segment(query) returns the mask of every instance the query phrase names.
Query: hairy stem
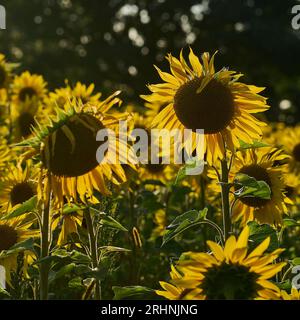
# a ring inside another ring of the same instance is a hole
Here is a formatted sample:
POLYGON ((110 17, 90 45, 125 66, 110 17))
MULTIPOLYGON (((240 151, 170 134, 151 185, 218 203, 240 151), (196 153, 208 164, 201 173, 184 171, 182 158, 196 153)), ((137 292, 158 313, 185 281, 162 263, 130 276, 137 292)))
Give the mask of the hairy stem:
MULTIPOLYGON (((87 226, 89 236, 90 250, 92 262, 92 266, 94 269, 98 268, 98 259, 97 240, 95 234, 95 230, 89 208, 88 208, 84 210, 84 214, 87 226)), ((97 300, 101 300, 101 285, 99 280, 95 279, 95 299, 97 300)))
MULTIPOLYGON (((51 198, 51 189, 50 186, 47 192, 48 194, 46 198, 46 202, 44 205, 42 216, 41 233, 41 259, 45 258, 50 255, 49 254, 49 232, 50 234, 49 225, 50 208, 51 198)), ((49 265, 45 262, 41 262, 40 269, 40 299, 43 300, 47 300, 48 298, 48 285, 49 265)))
POLYGON ((222 205, 223 221, 224 235, 225 241, 227 240, 230 234, 231 230, 231 222, 230 203, 229 198, 230 186, 228 183, 228 178, 229 172, 227 163, 226 159, 222 159, 224 160, 221 160, 221 187, 222 201, 222 205))

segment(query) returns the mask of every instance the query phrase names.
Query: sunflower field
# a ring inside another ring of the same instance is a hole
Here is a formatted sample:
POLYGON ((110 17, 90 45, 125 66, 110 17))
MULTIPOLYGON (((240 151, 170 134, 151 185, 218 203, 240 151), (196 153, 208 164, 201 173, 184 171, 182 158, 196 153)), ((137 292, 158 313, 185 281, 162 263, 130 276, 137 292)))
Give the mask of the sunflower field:
POLYGON ((47 81, 47 74, 32 73, 22 61, 15 62, 0 52, 0 298, 7 300, 120 300, 127 299, 148 300, 300 300, 300 212, 300 124, 296 121, 292 125, 285 121, 270 121, 268 113, 273 107, 266 92, 266 88, 247 81, 247 74, 217 62, 221 54, 218 50, 210 52, 186 45, 181 49, 166 53, 163 62, 153 61, 152 75, 143 84, 144 90, 135 92, 139 99, 129 103, 122 86, 98 90, 94 82, 72 81, 65 78, 63 86, 55 87, 47 81), (156 129, 168 132, 190 130, 189 138, 173 148, 153 139, 151 132, 156 129), (143 155, 153 155, 154 145, 159 161, 137 162, 135 129, 141 129, 149 139, 143 155), (100 139, 98 134, 102 129, 115 135, 115 144, 100 139), (166 154, 173 159, 176 152, 187 161, 179 164, 174 161, 164 162, 166 154), (98 152, 105 142, 109 148, 99 161, 98 152), (127 125, 126 133, 119 128, 125 121, 127 125), (197 129, 204 130, 199 143, 197 129), (201 171, 194 174, 189 173, 200 165, 201 171), (202 152, 200 159, 196 151, 199 146, 202 152))

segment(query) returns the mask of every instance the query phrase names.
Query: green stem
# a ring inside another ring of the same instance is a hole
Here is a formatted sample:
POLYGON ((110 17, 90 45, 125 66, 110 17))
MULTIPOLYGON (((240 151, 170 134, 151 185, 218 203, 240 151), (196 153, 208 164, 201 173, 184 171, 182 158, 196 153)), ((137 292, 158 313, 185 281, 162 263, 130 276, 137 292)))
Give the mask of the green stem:
MULTIPOLYGON (((47 202, 44 206, 43 211, 42 217, 41 234, 41 259, 45 258, 50 255, 49 254, 49 223, 51 196, 51 192, 49 191, 47 202)), ((49 265, 45 262, 41 262, 40 269, 40 299, 43 300, 48 300, 48 285, 49 265)))
POLYGON ((228 168, 226 159, 222 159, 224 160, 221 160, 221 184, 222 204, 223 222, 225 242, 227 240, 230 234, 231 230, 231 222, 230 203, 229 198, 230 186, 228 182, 229 171, 228 168))
MULTIPOLYGON (((93 221, 90 212, 89 208, 88 208, 84 210, 84 214, 87 226, 88 234, 89 234, 90 250, 92 261, 92 267, 95 269, 99 268, 98 267, 98 259, 97 240, 95 234, 95 230, 93 225, 93 221)), ((101 285, 99 280, 95 279, 95 299, 97 300, 101 300, 101 285)))
POLYGON ((205 181, 202 175, 201 174, 199 179, 200 191, 200 199, 199 197, 200 210, 203 210, 205 207, 205 181))
MULTIPOLYGON (((204 179, 202 175, 200 175, 199 180, 200 193, 199 198, 199 206, 200 210, 203 210, 205 207, 205 183, 204 179)), ((208 234, 207 233, 207 229, 205 225, 202 230, 203 240, 204 250, 206 251, 208 250, 207 243, 208 234)))

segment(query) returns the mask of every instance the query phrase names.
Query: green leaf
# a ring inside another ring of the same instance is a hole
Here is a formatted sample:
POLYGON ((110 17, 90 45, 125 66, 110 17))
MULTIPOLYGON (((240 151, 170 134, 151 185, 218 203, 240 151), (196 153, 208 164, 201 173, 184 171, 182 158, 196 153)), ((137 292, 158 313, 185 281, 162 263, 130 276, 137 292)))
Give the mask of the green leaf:
POLYGON ((252 197, 260 198, 263 199, 267 199, 267 200, 271 198, 271 190, 269 186, 266 182, 262 181, 258 181, 254 178, 242 173, 239 173, 235 176, 234 183, 239 189, 236 191, 234 193, 237 198, 252 197))
POLYGON ((100 216, 100 220, 99 223, 105 226, 115 229, 127 232, 129 231, 120 223, 112 217, 109 215, 103 212, 99 212, 98 210, 98 215, 100 216))
POLYGON ((90 257, 87 255, 82 253, 75 250, 74 250, 70 252, 69 255, 73 262, 74 261, 76 263, 85 264, 89 264, 91 261, 90 257))
POLYGON ((292 262, 293 265, 296 266, 300 265, 300 257, 297 257, 293 259, 292 262))
POLYGON ((82 206, 74 204, 73 204, 71 205, 65 205, 62 211, 63 214, 71 214, 71 213, 86 209, 88 207, 81 205, 82 206))
POLYGON ((270 243, 269 247, 267 251, 269 252, 273 251, 279 247, 278 239, 277 236, 276 232, 270 225, 264 224, 261 225, 254 221, 248 222, 248 224, 250 230, 250 234, 249 238, 250 250, 252 250, 256 247, 264 240, 268 237, 270 237, 270 243))
POLYGON ((280 288, 278 289, 284 290, 288 292, 290 292, 290 291, 292 287, 292 285, 290 279, 289 279, 285 281, 280 283, 276 283, 276 285, 280 288))
POLYGON ((78 290, 79 288, 79 290, 83 288, 84 286, 82 282, 82 278, 80 277, 76 277, 72 279, 68 282, 68 287, 72 289, 78 290))
POLYGON ((75 263, 70 263, 70 264, 63 266, 60 270, 56 272, 52 272, 50 276, 49 277, 49 283, 56 280, 61 278, 62 277, 68 274, 69 274, 75 269, 76 265, 75 263))
POLYGON ((243 142, 244 141, 240 140, 240 146, 238 150, 254 149, 263 147, 267 147, 271 145, 265 143, 261 141, 253 141, 255 142, 251 144, 243 142))
POLYGON ((128 287, 113 286, 112 289, 114 293, 114 297, 113 300, 131 300, 136 299, 134 300, 152 299, 156 297, 155 290, 146 287, 140 286, 126 286, 128 287))
POLYGON ((186 212, 183 214, 175 218, 171 224, 165 229, 167 229, 163 237, 163 241, 162 246, 163 246, 178 235, 190 228, 196 225, 200 224, 200 222, 205 220, 207 212, 207 208, 203 209, 205 210, 199 211, 193 210, 186 212))
POLYGON ((33 197, 23 203, 19 205, 11 212, 7 215, 1 218, 1 220, 9 219, 17 217, 29 212, 35 209, 37 204, 37 196, 33 196, 33 197))
POLYGON ((300 222, 299 224, 296 220, 289 218, 285 218, 287 219, 283 219, 283 226, 286 227, 293 227, 300 226, 300 222))
POLYGON ((51 256, 48 256, 44 258, 38 260, 34 262, 35 264, 44 263, 50 264, 53 262, 63 262, 64 264, 73 262, 77 264, 86 264, 88 265, 91 261, 90 257, 85 254, 82 253, 75 250, 69 252, 63 249, 59 249, 52 252, 51 256))
POLYGON ((97 268, 93 269, 90 267, 86 265, 77 265, 76 264, 75 269, 76 274, 81 276, 85 278, 94 278, 101 281, 105 279, 109 270, 109 267, 101 266, 100 266, 97 268))

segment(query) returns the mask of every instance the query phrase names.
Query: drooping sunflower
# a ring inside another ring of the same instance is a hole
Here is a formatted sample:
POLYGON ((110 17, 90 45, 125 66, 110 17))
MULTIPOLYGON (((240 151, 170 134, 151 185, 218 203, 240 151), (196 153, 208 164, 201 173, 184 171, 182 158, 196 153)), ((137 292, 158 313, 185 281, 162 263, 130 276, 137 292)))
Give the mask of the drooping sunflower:
MULTIPOLYGON (((287 204, 292 204, 291 200, 285 195, 284 174, 286 165, 284 164, 288 156, 282 152, 282 150, 270 147, 264 147, 256 149, 250 149, 242 151, 236 153, 233 159, 229 176, 229 182, 233 184, 238 173, 242 173, 254 178, 258 181, 263 181, 269 185, 271 193, 269 200, 251 196, 241 198, 235 202, 235 204, 232 209, 232 218, 234 222, 240 220, 242 225, 244 225, 249 221, 257 220, 260 223, 265 223, 273 225, 281 225, 283 215, 287 213, 287 204)), ((210 171, 210 175, 213 180, 217 181, 217 177, 214 171, 210 171)), ((217 183, 211 186, 218 192, 220 192, 220 187, 217 183)))
MULTIPOLYGON (((228 238, 223 249, 219 244, 211 241, 206 241, 213 254, 203 253, 187 252, 181 257, 176 266, 176 268, 182 276, 170 282, 178 289, 182 291, 180 299, 203 299, 207 300, 232 299, 246 300, 259 299, 277 299, 280 295, 280 289, 269 280, 279 272, 286 264, 285 262, 275 263, 276 259, 285 249, 278 249, 268 254, 264 254, 268 247, 270 242, 269 237, 260 243, 252 252, 248 253, 249 226, 246 226, 241 233, 237 240, 233 235, 228 238)), ((175 288, 164 285, 166 292, 157 291, 158 294, 165 296, 175 293, 175 288)))
MULTIPOLYGON (((117 118, 116 113, 112 115, 108 113, 111 107, 116 104, 120 104, 121 100, 116 96, 120 93, 117 92, 95 106, 88 104, 84 105, 76 99, 67 102, 64 106, 64 110, 56 109, 57 114, 55 119, 51 119, 51 123, 48 126, 35 131, 35 137, 24 142, 23 145, 31 146, 30 150, 26 152, 25 156, 35 156, 41 161, 41 169, 48 175, 55 202, 60 207, 64 204, 65 200, 77 202, 77 194, 84 203, 87 199, 92 202, 98 201, 94 191, 99 192, 106 195, 110 194, 109 183, 118 184, 125 181, 126 177, 121 164, 128 162, 132 167, 135 161, 133 153, 124 139, 119 139, 119 120, 127 120, 128 114, 120 114, 117 118), (115 133, 116 141, 108 139, 108 141, 96 141, 98 130, 110 130, 115 133), (96 156, 97 152, 100 147, 107 151, 101 159, 101 163, 98 163, 96 156), (103 145, 107 143, 106 147, 103 145)), ((38 194, 43 194, 40 187, 38 194)))
POLYGON ((6 213, 12 208, 25 202, 30 199, 37 194, 37 187, 36 183, 37 177, 37 171, 33 165, 28 161, 24 168, 19 165, 16 166, 11 163, 5 171, 5 175, 0 181, 0 212, 6 213))
POLYGON ((300 290, 297 290, 297 289, 293 287, 291 290, 290 294, 289 295, 286 291, 282 290, 281 293, 281 299, 284 300, 300 300, 300 290))
MULTIPOLYGON (((17 266, 17 260, 18 254, 21 250, 14 251, 10 249, 29 238, 33 238, 38 237, 39 231, 31 228, 33 224, 33 220, 24 219, 21 217, 11 219, 7 220, 0 220, 0 264, 5 268, 6 272, 6 282, 10 284, 11 274, 10 276, 11 271, 16 270, 17 266)), ((29 257, 33 254, 30 252, 22 250, 24 253, 24 268, 28 263, 29 257)), ((26 273, 26 269, 22 270, 26 273)))
POLYGON ((193 132, 193 148, 196 148, 196 129, 204 129, 205 141, 204 149, 206 154, 206 159, 210 164, 223 157, 227 146, 231 151, 240 146, 240 140, 250 143, 254 140, 259 140, 262 134, 261 127, 266 125, 255 118, 253 114, 267 110, 266 98, 259 94, 263 89, 237 81, 242 75, 224 68, 216 72, 214 66, 214 55, 211 59, 208 53, 202 54, 202 64, 190 48, 189 61, 191 66, 188 65, 181 52, 179 60, 170 54, 166 57, 170 65, 171 73, 163 72, 156 67, 161 79, 166 82, 147 86, 153 94, 142 96, 147 102, 157 104, 168 104, 154 119, 151 125, 160 129, 165 128, 169 130, 176 129, 182 130, 190 128, 193 132))
POLYGON ((46 88, 47 84, 41 75, 33 74, 25 70, 20 76, 15 76, 12 86, 12 90, 13 94, 12 98, 14 105, 19 105, 24 103, 28 101, 35 103, 41 102, 44 98, 47 92, 46 88))

